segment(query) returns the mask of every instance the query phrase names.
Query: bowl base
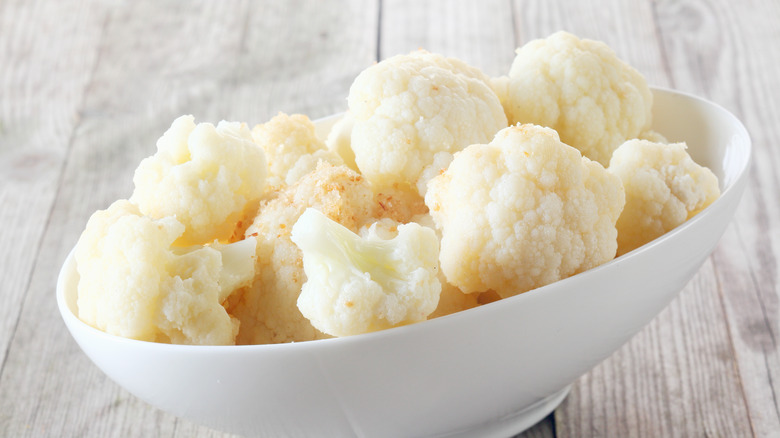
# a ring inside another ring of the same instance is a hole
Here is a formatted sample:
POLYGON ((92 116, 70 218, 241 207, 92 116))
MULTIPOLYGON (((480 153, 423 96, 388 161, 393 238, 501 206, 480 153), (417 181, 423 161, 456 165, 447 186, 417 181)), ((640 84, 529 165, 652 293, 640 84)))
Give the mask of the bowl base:
POLYGON ((442 438, 468 438, 477 436, 488 438, 504 438, 517 435, 534 425, 556 409, 569 393, 571 384, 562 389, 517 412, 505 416, 497 420, 491 422, 480 424, 474 427, 460 430, 445 434, 440 436, 442 438))

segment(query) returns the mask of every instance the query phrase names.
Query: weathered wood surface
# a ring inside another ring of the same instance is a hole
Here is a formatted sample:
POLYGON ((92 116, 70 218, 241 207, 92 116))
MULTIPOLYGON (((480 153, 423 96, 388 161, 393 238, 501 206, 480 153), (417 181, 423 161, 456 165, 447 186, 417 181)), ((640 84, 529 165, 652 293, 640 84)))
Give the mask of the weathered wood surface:
POLYGON ((779 280, 780 228, 780 126, 780 26, 780 3, 770 0, 549 1, 537 0, 443 1, 196 1, 0 0, 0 328, 0 437, 72 437, 220 437, 225 435, 160 412, 121 390, 90 363, 66 332, 57 311, 53 293, 57 270, 92 212, 130 193, 132 172, 140 159, 152 153, 155 141, 176 116, 190 112, 200 121, 239 120, 252 124, 265 121, 278 111, 302 112, 315 119, 345 109, 348 89, 355 74, 376 60, 421 47, 463 59, 494 76, 508 71, 516 46, 560 29, 605 41, 656 85, 672 87, 714 100, 736 114, 747 125, 756 150, 745 198, 715 253, 677 299, 629 343, 575 383, 571 393, 555 413, 522 435, 529 437, 779 436, 780 430, 779 280))

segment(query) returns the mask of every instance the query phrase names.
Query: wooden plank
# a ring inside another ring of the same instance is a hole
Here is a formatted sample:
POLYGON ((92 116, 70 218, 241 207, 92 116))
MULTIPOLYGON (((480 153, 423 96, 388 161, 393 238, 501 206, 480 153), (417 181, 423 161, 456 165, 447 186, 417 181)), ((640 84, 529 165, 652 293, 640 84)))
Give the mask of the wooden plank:
POLYGON ((391 0, 382 2, 381 23, 381 33, 379 41, 379 58, 383 59, 398 54, 406 53, 421 48, 448 56, 456 57, 483 70, 487 75, 497 76, 507 73, 516 47, 513 35, 512 11, 507 1, 495 0, 477 2, 473 1, 449 1, 443 0, 420 2, 412 0, 391 0))
MULTIPOLYGON (((708 262, 697 276, 662 314, 619 351, 578 381, 567 399, 556 412, 556 432, 558 436, 697 436, 707 434, 742 436, 751 432, 741 392, 740 377, 734 372, 736 364, 730 354, 731 346, 726 325, 713 325, 712 321, 723 321, 724 315, 717 300, 718 290, 712 263, 708 262)), ((670 28, 686 29, 669 17, 653 9, 654 3, 609 1, 596 4, 591 3, 519 1, 516 8, 520 41, 545 36, 559 29, 568 30, 580 36, 605 41, 622 58, 642 72, 651 84, 675 87, 677 70, 706 69, 704 65, 679 65, 679 59, 671 57, 657 38, 670 28)), ((693 46, 686 44, 684 50, 690 51, 693 46)))
POLYGON ((547 438, 556 437, 555 422, 554 414, 552 413, 530 428, 515 436, 512 438, 547 438))
POLYGON ((381 15, 376 3, 348 2, 124 2, 26 2, 0 1, 0 210, 0 245, 22 251, 0 253, 0 276, 4 281, 0 311, 0 436, 226 436, 150 408, 113 384, 87 360, 63 328, 52 295, 57 269, 92 211, 130 193, 132 172, 139 159, 153 152, 154 142, 174 117, 188 111, 204 122, 228 119, 259 123, 280 110, 320 116, 345 109, 346 92, 355 74, 374 60, 421 47, 462 58, 492 74, 506 73, 515 45, 560 29, 605 41, 656 85, 668 85, 710 98, 737 113, 752 134, 756 150, 747 196, 716 252, 676 301, 624 348, 578 381, 562 408, 522 436, 771 436, 780 430, 778 334, 779 177, 778 76, 780 31, 774 23, 780 5, 769 0, 740 2, 692 0, 672 2, 577 2, 515 1, 511 10, 508 3, 384 1, 381 15), (376 35, 378 16, 383 21, 380 39, 376 35))
POLYGON ((14 333, 48 216, 57 192, 58 182, 76 122, 75 115, 83 100, 84 89, 96 56, 96 35, 100 34, 102 23, 101 10, 88 1, 72 3, 68 21, 60 18, 66 8, 57 3, 41 2, 8 1, 1 4, 0 14, 0 146, 0 248, 0 277, 3 281, 0 311, 0 365, 5 362, 9 344, 14 333), (52 56, 53 51, 79 53, 78 57, 61 58, 52 56), (52 38, 50 42, 41 41, 38 30, 44 27, 52 38))
POLYGON ((713 257, 721 303, 724 309, 743 392, 754 436, 773 436, 780 430, 780 406, 777 399, 780 389, 780 312, 778 258, 780 251, 780 180, 776 169, 780 166, 780 154, 776 146, 780 140, 780 111, 777 104, 780 93, 777 79, 780 75, 780 31, 775 24, 780 12, 780 5, 770 1, 750 1, 737 4, 726 1, 689 1, 680 3, 662 3, 658 5, 658 15, 663 18, 661 32, 671 65, 680 66, 671 71, 678 87, 713 100, 735 113, 745 124, 752 137, 754 155, 749 172, 750 183, 732 225, 727 231, 713 257))
MULTIPOLYGON (((95 35, 74 30, 74 34, 100 44, 94 73, 76 76, 88 82, 59 191, 47 227, 0 382, 1 436, 98 436, 102 437, 169 436, 203 437, 224 435, 179 419, 146 405, 108 380, 80 351, 63 327, 52 295, 57 271, 93 211, 130 194, 133 170, 142 157, 153 154, 155 141, 178 114, 193 113, 198 121, 239 120, 257 124, 279 111, 310 112, 315 118, 344 108, 349 85, 356 74, 374 59, 377 5, 356 1, 332 3, 325 9, 319 1, 275 2, 123 2, 101 3, 105 17, 102 33, 95 35)), ((46 56, 72 58, 81 57, 78 48, 63 47, 57 53, 45 52, 46 56)), ((44 32, 31 35, 41 47, 51 43, 44 32)), ((62 20, 62 11, 58 9, 46 20, 62 20)), ((62 9, 74 6, 63 1, 62 9)))

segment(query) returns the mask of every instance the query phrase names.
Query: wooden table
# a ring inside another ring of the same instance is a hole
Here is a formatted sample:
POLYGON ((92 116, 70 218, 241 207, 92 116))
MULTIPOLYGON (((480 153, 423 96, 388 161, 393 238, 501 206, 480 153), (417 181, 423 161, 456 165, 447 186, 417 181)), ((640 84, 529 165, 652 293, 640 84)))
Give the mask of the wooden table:
POLYGON ((133 170, 142 158, 154 153, 155 141, 176 116, 190 112, 200 121, 239 120, 255 125, 282 111, 320 117, 345 110, 348 89, 355 75, 376 60, 420 47, 463 59, 492 75, 506 74, 517 46, 560 29, 604 41, 655 85, 675 88, 709 98, 735 113, 747 126, 755 146, 748 191, 720 245, 679 297, 633 340, 576 382, 570 395, 554 413, 522 436, 539 437, 780 436, 780 383, 778 269, 780 245, 780 73, 780 3, 772 0, 546 1, 499 0, 479 1, 194 1, 1 0, 0 5, 0 364, 0 437, 215 437, 223 435, 151 408, 111 382, 85 357, 66 331, 55 305, 54 287, 58 269, 92 212, 131 194, 133 170))

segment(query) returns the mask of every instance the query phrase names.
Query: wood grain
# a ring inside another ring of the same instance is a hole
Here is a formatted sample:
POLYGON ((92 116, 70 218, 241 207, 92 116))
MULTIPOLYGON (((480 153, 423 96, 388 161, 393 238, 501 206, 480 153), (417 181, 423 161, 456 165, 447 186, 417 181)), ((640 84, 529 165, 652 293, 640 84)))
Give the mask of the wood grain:
POLYGON ((746 408, 740 389, 726 325, 723 320, 711 320, 712 315, 721 313, 716 284, 712 275, 712 263, 708 262, 674 302, 645 329, 616 353, 581 379, 566 402, 556 411, 557 429, 562 436, 677 436, 681 437, 711 435, 718 436, 746 436, 751 434, 746 408))
POLYGON ((101 31, 101 11, 89 2, 74 2, 66 20, 56 18, 65 10, 61 5, 44 2, 4 2, 0 25, 0 119, 0 245, 0 277, 2 281, 2 305, 0 309, 0 363, 5 363, 9 344, 14 335, 25 296, 40 248, 40 238, 49 218, 49 213, 57 195, 57 187, 76 124, 76 114, 83 101, 85 89, 96 55, 96 42, 101 31), (52 41, 42 40, 35 30, 42 27, 49 28, 52 41), (81 53, 80 57, 58 58, 51 55, 57 51, 68 53, 81 53), (59 81, 54 80, 51 71, 60 71, 59 81))
POLYGON ((777 436, 780 429, 780 300, 778 296, 780 245, 780 118, 780 3, 772 0, 663 0, 574 2, 565 0, 412 1, 394 0, 193 1, 65 0, 59 2, 0 0, 0 249, 0 437, 229 437, 157 410, 119 388, 90 363, 65 330, 52 297, 57 270, 92 212, 130 194, 132 173, 140 159, 154 152, 155 142, 175 117, 190 112, 199 121, 240 120, 254 125, 280 112, 301 112, 315 118, 345 110, 348 89, 355 75, 374 61, 421 47, 462 59, 492 75, 506 74, 518 45, 561 29, 604 41, 655 85, 672 87, 711 99, 733 112, 746 124, 755 145, 749 184, 744 200, 715 252, 675 301, 624 347, 576 382, 570 395, 556 411, 520 437, 777 436))
POLYGON ((657 5, 662 21, 663 40, 670 60, 673 81, 676 87, 710 98, 735 113, 745 124, 753 139, 754 155, 750 170, 751 183, 731 225, 713 256, 714 273, 718 283, 719 299, 722 305, 740 381, 740 391, 745 400, 753 433, 757 436, 771 436, 780 432, 780 405, 778 399, 780 372, 780 358, 777 338, 780 333, 778 297, 778 250, 780 246, 780 184, 776 170, 780 162, 776 145, 779 140, 777 95, 767 91, 777 89, 780 66, 780 31, 769 23, 780 14, 780 5, 774 2, 746 2, 738 5, 724 1, 709 2, 690 1, 682 4, 664 3, 657 5))
MULTIPOLYGON (((155 409, 126 393, 93 366, 64 331, 52 296, 57 270, 92 212, 130 194, 133 170, 141 158, 154 152, 154 143, 175 117, 192 112, 199 121, 238 120, 256 123, 266 120, 280 110, 325 115, 343 107, 347 89, 354 76, 374 59, 376 11, 355 0, 327 14, 313 1, 285 4, 291 11, 271 11, 278 3, 231 2, 228 6, 209 2, 124 2, 116 3, 99 21, 102 31, 97 35, 80 34, 98 48, 90 73, 78 76, 87 81, 72 139, 55 143, 70 146, 61 179, 46 186, 52 192, 59 190, 41 241, 30 283, 19 287, 25 301, 0 378, 1 435, 125 437, 132 436, 218 436, 215 432, 183 421, 155 409), (298 17, 280 23, 275 16, 298 17), (321 26, 307 25, 323 18, 321 26), (40 330, 42 320, 47 330, 40 330)), ((41 212, 44 223, 49 212, 41 212)))
POLYGON ((780 155, 776 146, 780 138, 777 122, 780 118, 776 95, 769 90, 777 90, 780 58, 780 30, 770 24, 780 13, 780 6, 775 2, 747 2, 738 5, 723 1, 710 2, 693 2, 688 6, 693 30, 686 38, 702 49, 697 56, 687 58, 689 63, 707 62, 714 67, 701 72, 681 69, 675 73, 678 86, 709 97, 734 112, 745 124, 753 140, 754 156, 750 170, 751 181, 731 227, 727 231, 713 257, 721 302, 724 310, 751 425, 756 436, 772 436, 780 432, 780 358, 778 340, 780 334, 778 252, 780 248, 780 181, 776 170, 780 162, 780 155), (710 15, 715 23, 708 26, 700 17, 710 15))
POLYGON ((513 34, 512 10, 509 2, 502 0, 492 0, 479 2, 469 1, 450 1, 442 0, 419 2, 412 0, 384 0, 382 4, 382 12, 381 33, 379 39, 379 49, 380 59, 409 52, 420 48, 433 52, 459 58, 493 76, 503 75, 507 74, 517 46, 513 34))

